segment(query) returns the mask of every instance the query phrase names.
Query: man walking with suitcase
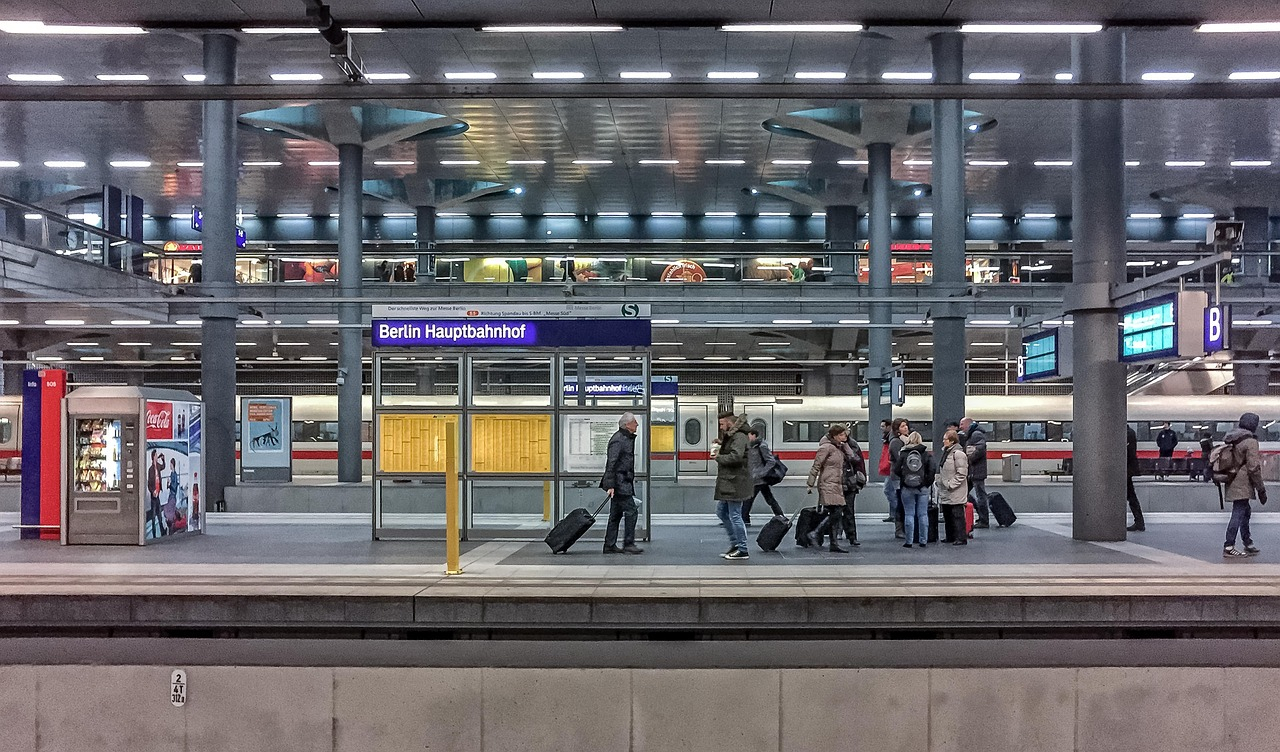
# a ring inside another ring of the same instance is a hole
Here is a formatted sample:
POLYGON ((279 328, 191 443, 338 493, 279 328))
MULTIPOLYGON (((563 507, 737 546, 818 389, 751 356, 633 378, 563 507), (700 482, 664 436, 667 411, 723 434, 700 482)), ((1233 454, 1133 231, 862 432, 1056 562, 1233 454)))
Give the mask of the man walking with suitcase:
POLYGON ((608 445, 606 465, 600 483, 611 503, 603 550, 605 554, 640 554, 644 551, 634 543, 638 512, 634 497, 634 477, 635 443, 638 422, 632 413, 626 412, 619 419, 619 429, 611 438, 608 445), (624 545, 620 549, 617 544, 620 522, 624 523, 624 545))

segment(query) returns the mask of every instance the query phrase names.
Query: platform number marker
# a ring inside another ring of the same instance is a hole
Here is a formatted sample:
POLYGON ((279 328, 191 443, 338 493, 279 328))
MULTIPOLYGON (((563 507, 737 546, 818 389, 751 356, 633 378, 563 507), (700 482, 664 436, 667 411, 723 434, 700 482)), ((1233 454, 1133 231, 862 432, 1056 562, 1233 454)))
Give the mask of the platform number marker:
POLYGON ((187 690, 187 676, 185 670, 181 669, 176 669, 172 672, 170 685, 171 693, 171 703, 176 707, 182 707, 186 704, 187 690))

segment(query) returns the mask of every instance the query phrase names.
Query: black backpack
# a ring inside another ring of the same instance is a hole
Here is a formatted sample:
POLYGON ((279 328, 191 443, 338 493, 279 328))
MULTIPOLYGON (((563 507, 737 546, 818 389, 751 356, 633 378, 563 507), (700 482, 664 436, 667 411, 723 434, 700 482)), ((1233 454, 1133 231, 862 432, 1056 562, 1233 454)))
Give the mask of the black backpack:
POLYGON ((926 468, 926 461, 922 451, 909 451, 904 453, 902 457, 903 469, 902 483, 903 487, 915 489, 923 488, 926 484, 925 472, 926 468))

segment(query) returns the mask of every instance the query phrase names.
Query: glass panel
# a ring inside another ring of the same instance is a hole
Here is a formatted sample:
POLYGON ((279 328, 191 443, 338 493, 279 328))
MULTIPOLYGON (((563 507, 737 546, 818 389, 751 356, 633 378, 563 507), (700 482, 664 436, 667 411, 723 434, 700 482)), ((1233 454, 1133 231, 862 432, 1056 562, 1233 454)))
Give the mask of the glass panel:
POLYGON ((671 399, 660 399, 652 402, 650 409, 649 445, 650 449, 650 473, 655 477, 670 478, 676 476, 676 401, 671 399))
POLYGON ((475 414, 470 416, 471 426, 471 471, 478 473, 551 473, 551 415, 501 414, 475 414))
POLYGON ((1047 440, 1046 424, 1042 422, 1014 422, 1011 427, 1012 431, 1012 440, 1017 441, 1043 441, 1047 440))
POLYGON ((1258 433, 1261 440, 1271 442, 1280 441, 1280 421, 1274 420, 1270 420, 1261 424, 1258 433))
MULTIPOLYGON (((545 530, 551 525, 550 497, 552 489, 550 480, 519 480, 505 479, 489 481, 470 481, 470 518, 468 526, 472 528, 545 530)), ((589 508, 594 509, 603 498, 603 492, 596 488, 594 492, 595 503, 589 508)))
POLYGON ((120 421, 116 419, 83 418, 75 421, 75 454, 73 462, 74 491, 78 493, 115 492, 120 490, 120 421))
POLYGON ((490 407, 545 406, 551 405, 551 359, 544 357, 521 358, 517 357, 504 358, 483 356, 471 359, 471 374, 472 405, 490 407))
POLYGON ((1046 425, 1046 436, 1048 441, 1063 441, 1064 428, 1062 421, 1055 421, 1049 420, 1046 425))
POLYGON ((453 407, 459 405, 459 383, 460 365, 457 359, 438 356, 390 356, 379 359, 380 377, 379 405, 387 406, 453 407))
POLYGON ((569 405, 635 407, 643 405, 647 390, 644 383, 644 366, 642 356, 618 355, 618 356, 581 357, 582 373, 587 380, 586 395, 581 394, 578 383, 580 358, 568 357, 563 360, 563 404, 569 405))
POLYGON ((458 415, 402 414, 379 414, 378 472, 387 473, 446 473, 445 449, 448 432, 457 430, 458 415))
POLYGON ((983 424, 989 440, 1010 442, 1012 429, 1010 421, 999 421, 992 424, 983 424), (994 431, 990 430, 987 426, 994 426, 994 431))
POLYGON ((443 479, 384 479, 377 480, 377 490, 379 502, 379 526, 386 528, 444 528, 446 523, 445 508, 445 487, 443 479))
POLYGON ((294 443, 309 442, 336 442, 338 434, 338 423, 334 421, 323 421, 306 420, 302 421, 294 421, 292 427, 294 443))
MULTIPOLYGON (((597 476, 603 470, 607 457, 607 449, 610 439, 619 429, 617 415, 598 414, 566 414, 562 416, 563 434, 561 438, 561 473, 589 473, 597 476)), ((635 472, 642 475, 646 470, 645 456, 645 417, 639 414, 636 419, 639 424, 635 446, 635 472)))
POLYGON ((13 437, 13 422, 8 418, 0 418, 0 443, 6 444, 11 442, 13 437))
POLYGON ((692 418, 684 420, 684 443, 690 445, 698 445, 702 440, 702 425, 700 420, 692 418))

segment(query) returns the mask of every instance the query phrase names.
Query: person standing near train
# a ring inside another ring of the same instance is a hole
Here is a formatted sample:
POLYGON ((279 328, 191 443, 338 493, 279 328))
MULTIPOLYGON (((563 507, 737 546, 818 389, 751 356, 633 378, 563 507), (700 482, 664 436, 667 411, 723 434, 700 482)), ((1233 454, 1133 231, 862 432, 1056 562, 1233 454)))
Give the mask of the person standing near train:
POLYGON ((967 545, 967 534, 965 516, 965 507, 968 502, 968 458, 963 448, 959 446, 959 434, 957 430, 950 429, 944 434, 942 455, 939 460, 936 481, 938 502, 944 518, 944 543, 949 543, 954 546, 967 545))
MULTIPOLYGON (((1220 455, 1229 453, 1227 461, 1222 463, 1223 475, 1220 480, 1223 484, 1225 498, 1232 504, 1232 513, 1226 532, 1223 554, 1224 558, 1231 558, 1257 555, 1260 551, 1253 543, 1250 529, 1251 501, 1255 496, 1263 506, 1268 502, 1267 493, 1262 475, 1262 465, 1259 443, 1256 435, 1260 422, 1259 415, 1247 411, 1241 417, 1236 428, 1226 434, 1223 447, 1218 450, 1220 455), (1235 548, 1237 532, 1245 546, 1243 552, 1235 548)), ((1219 470, 1216 466, 1214 472, 1218 474, 1219 470)))
POLYGON ((635 444, 638 421, 631 412, 624 412, 617 423, 619 427, 608 443, 606 465, 599 484, 610 500, 610 509, 603 549, 604 554, 641 554, 644 550, 636 545, 635 539, 638 511, 634 495, 634 476, 635 444), (617 545, 620 522, 623 527, 623 548, 617 545))
POLYGON ((1167 421, 1163 423, 1162 430, 1157 434, 1156 441, 1158 450, 1157 471, 1157 480, 1166 480, 1171 470, 1174 452, 1179 442, 1177 434, 1171 428, 1171 424, 1167 421))
POLYGON ((969 489, 974 498, 976 518, 974 528, 989 528, 989 505, 985 482, 988 476, 987 437, 980 424, 970 417, 965 417, 959 422, 964 440, 964 447, 969 460, 969 489))
POLYGON ((1144 517, 1141 509, 1134 484, 1134 478, 1140 474, 1137 446, 1138 441, 1136 432, 1131 426, 1127 426, 1127 496, 1128 504, 1134 518, 1133 524, 1126 528, 1129 532, 1145 531, 1144 517))
POLYGON ((916 543, 923 549, 927 545, 929 492, 935 476, 933 463, 923 444, 922 436, 917 432, 911 432, 907 438, 894 465, 894 472, 900 487, 900 497, 904 515, 905 548, 910 548, 916 543))
MULTIPOLYGON (((890 516, 895 526, 895 538, 900 539, 904 538, 904 527, 903 510, 900 495, 900 487, 898 479, 893 471, 897 464, 898 458, 906 438, 910 433, 910 427, 908 421, 902 418, 895 418, 890 425, 890 437, 887 444, 889 459, 889 464, 885 473, 884 492, 889 505, 890 516)), ((880 465, 884 468, 883 457, 880 465)))

